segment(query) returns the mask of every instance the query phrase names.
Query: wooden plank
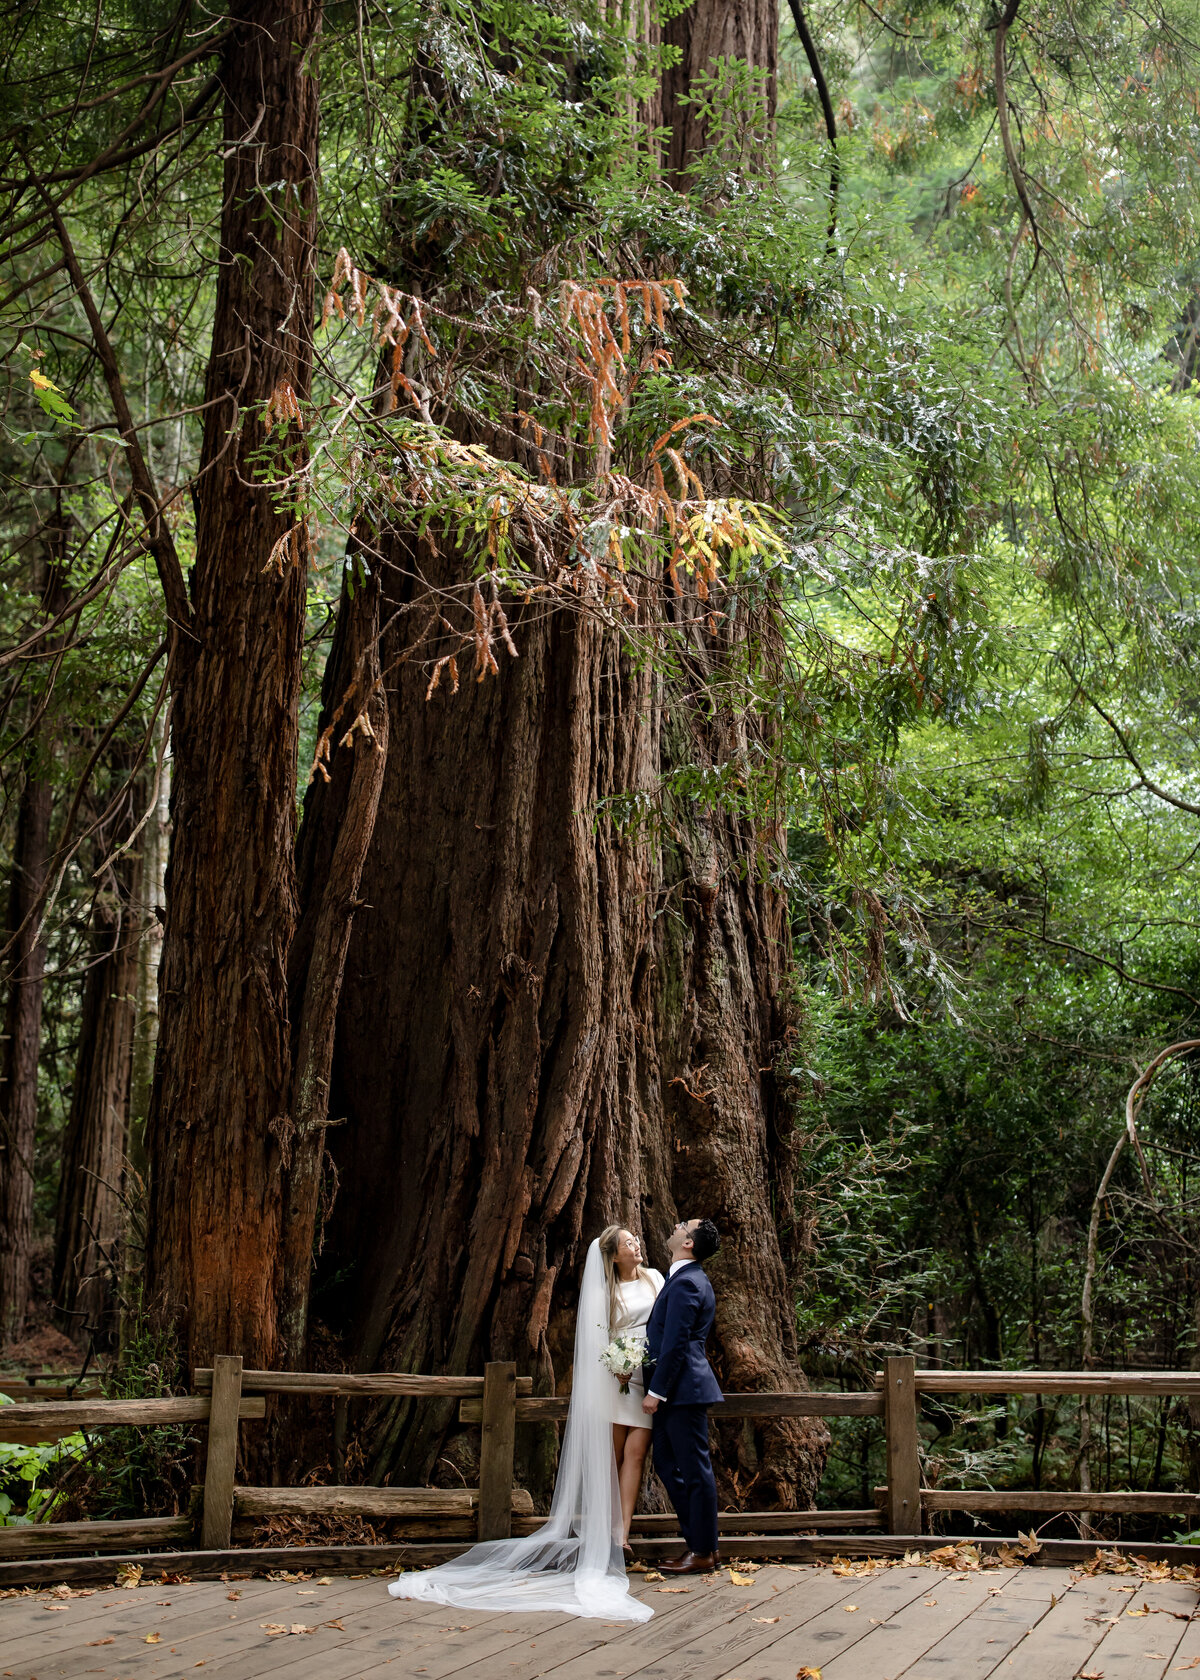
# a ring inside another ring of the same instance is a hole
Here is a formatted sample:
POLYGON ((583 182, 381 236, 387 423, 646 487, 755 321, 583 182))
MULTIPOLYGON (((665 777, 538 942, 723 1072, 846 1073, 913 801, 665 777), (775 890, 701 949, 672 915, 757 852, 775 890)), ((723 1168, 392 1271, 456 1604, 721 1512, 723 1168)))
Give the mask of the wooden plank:
POLYGON ((1088 1510, 1111 1512, 1200 1515, 1200 1496, 1187 1493, 1157 1492, 1122 1492, 1090 1493, 1044 1491, 947 1490, 939 1489, 921 1491, 921 1506, 930 1511, 1074 1512, 1088 1510))
MULTIPOLYGON (((739 1418, 809 1416, 883 1416, 883 1394, 869 1391, 860 1393, 782 1392, 770 1393, 732 1394, 726 1396, 724 1402, 708 1408, 712 1417, 739 1418)), ((515 1419, 519 1422, 563 1422, 568 1415, 569 1399, 566 1395, 517 1398, 515 1419)), ((459 1420, 464 1423, 480 1423, 482 1419, 482 1401, 477 1399, 463 1399, 459 1409, 459 1420)))
POLYGON ((478 1516, 478 1536, 481 1541, 510 1537, 511 1532, 513 1461, 515 1434, 516 1369, 514 1362, 496 1361, 485 1366, 478 1516))
MULTIPOLYGON (((247 1370, 243 1372, 243 1391, 258 1394, 284 1393, 289 1394, 351 1396, 405 1396, 442 1398, 483 1397, 485 1378, 476 1376, 439 1376, 403 1373, 302 1373, 247 1370)), ((210 1392, 213 1378, 212 1368, 194 1368, 193 1385, 198 1392, 210 1392)), ((531 1395, 532 1377, 518 1377, 515 1388, 519 1395, 531 1395)))
MULTIPOLYGON (((103 1427, 152 1426, 163 1424, 208 1421, 212 1404, 206 1396, 186 1396, 169 1398, 110 1401, 42 1402, 0 1407, 0 1440, 7 1440, 6 1428, 21 1426, 65 1432, 103 1427)), ((265 1417, 265 1399, 250 1397, 241 1400, 238 1416, 244 1420, 265 1417)))
POLYGON ((25 1380, 0 1378, 0 1394, 5 1394, 15 1401, 43 1399, 48 1400, 67 1400, 99 1397, 102 1391, 96 1383, 77 1384, 60 1382, 48 1383, 36 1383, 25 1380))
MULTIPOLYGON (((912 1572, 921 1594, 892 1612, 849 1650, 831 1660, 821 1659, 822 1680, 889 1680, 909 1672, 918 1677, 930 1672, 919 1661, 927 1650, 970 1621, 971 1616, 995 1596, 999 1572, 977 1572, 961 1580, 930 1568, 912 1572)), ((985 1654, 989 1649, 982 1634, 979 1640, 985 1654)), ((978 1664, 979 1672, 984 1675, 990 1665, 978 1664)))
MULTIPOLYGON (((775 1590, 779 1582, 763 1570, 750 1586, 734 1587, 725 1574, 677 1582, 689 1590, 678 1598, 631 1578, 631 1588, 656 1611, 650 1622, 619 1627, 601 1652, 581 1643, 572 1648, 558 1635, 553 1649, 545 1649, 539 1634, 536 1645, 512 1653, 519 1661, 488 1673, 475 1664, 453 1671, 459 1680, 530 1680, 549 1673, 556 1680, 597 1680, 597 1676, 651 1674, 658 1680, 675 1680, 676 1674, 699 1675, 710 1651, 727 1648, 731 1633, 740 1657, 754 1650, 753 1638, 774 1637, 781 1625, 754 1624, 753 1615, 775 1611, 786 1595, 796 1606, 797 1616, 813 1616, 845 1594, 845 1583, 828 1576, 800 1584, 793 1576, 783 1593, 775 1590)), ((718 1673, 757 1677, 757 1664, 748 1669, 718 1656, 718 1673)), ((788 1680, 796 1674, 794 1662, 788 1680)))
MULTIPOLYGON (((875 1626, 895 1615, 926 1592, 926 1571, 913 1570, 883 1571, 871 1578, 843 1579, 820 1576, 774 1596, 762 1609, 781 1616, 777 1625, 747 1624, 748 1618, 735 1612, 725 1636, 706 1639, 698 1652, 690 1641, 673 1662, 654 1664, 646 1680, 720 1680, 733 1673, 749 1680, 795 1680, 798 1668, 811 1667, 823 1674, 827 1664, 840 1654, 857 1653, 875 1626), (823 1592, 826 1583, 837 1592, 823 1592)), ((640 1677, 642 1665, 636 1661, 623 1667, 640 1677)))
POLYGON ((1072 1680, 1084 1671, 1094 1671, 1094 1652, 1107 1628, 1098 1618, 1112 1602, 1105 1582, 1084 1580, 1076 1583, 1055 1602, 1044 1605, 1025 1604, 1030 1613, 1028 1631, 1010 1650, 1011 1673, 1023 1676, 1037 1676, 1039 1680, 1072 1680))
MULTIPOLYGON (((865 1510, 793 1510, 758 1512, 722 1512, 717 1516, 720 1534, 787 1534, 810 1530, 880 1529, 883 1525, 883 1512, 876 1508, 865 1510)), ((665 1534, 674 1537, 678 1534, 678 1521, 674 1515, 634 1515, 632 1527, 634 1533, 646 1536, 665 1534)))
POLYGON ((918 1420, 919 1401, 915 1383, 915 1361, 912 1356, 896 1356, 886 1360, 884 1393, 888 1487, 886 1511, 887 1528, 894 1534, 918 1534, 921 1528, 920 1471, 918 1420))
MULTIPOLYGON (((126 1562, 143 1566, 148 1580, 164 1569, 202 1581, 230 1573, 285 1570, 353 1574, 401 1566, 419 1568, 446 1561, 467 1549, 466 1543, 419 1543, 391 1542, 369 1546, 251 1547, 211 1551, 169 1551, 0 1562, 0 1589, 26 1584, 112 1584, 116 1569, 126 1562)), ((980 1539, 977 1535, 899 1536, 865 1534, 850 1540, 843 1535, 730 1537, 721 1550, 730 1557, 777 1558, 795 1562, 826 1562, 836 1556, 898 1556, 914 1550, 927 1551, 949 1544, 973 1544, 985 1553, 994 1553, 1000 1545, 1016 1545, 1017 1535, 980 1539)), ((1165 1543, 1105 1541, 1103 1549, 1178 1565, 1196 1565, 1197 1548, 1165 1543)), ((1097 1549, 1097 1542, 1045 1540, 1030 1564, 1058 1568, 1091 1561, 1097 1549)), ((636 1555, 651 1560, 676 1554, 682 1544, 634 1537, 633 1546, 636 1555)))
POLYGON ((47 1523, 0 1527, 0 1558, 23 1556, 44 1556, 55 1552, 86 1551, 127 1551, 137 1546, 160 1547, 174 1540, 186 1542, 193 1537, 193 1524, 187 1516, 126 1520, 47 1523))
MULTIPOLYGON (((470 1488, 443 1489, 422 1487, 326 1486, 295 1488, 238 1486, 232 1491, 238 1515, 251 1516, 328 1514, 355 1514, 378 1517, 431 1516, 475 1516, 479 1506, 479 1489, 470 1488)), ((512 1488, 510 1508, 512 1513, 531 1517, 534 1512, 532 1494, 526 1489, 512 1488)))
MULTIPOLYGON (((1200 1372, 1125 1371, 1121 1372, 1007 1371, 922 1371, 915 1372, 918 1393, 995 1393, 1177 1395, 1200 1395, 1200 1372)), ((882 1387, 882 1377, 877 1372, 877 1381, 882 1387)))
POLYGON ((217 1355, 215 1361, 207 1449, 204 1489, 201 1544, 204 1549, 221 1549, 229 1545, 232 1520, 238 1438, 239 1405, 241 1398, 242 1360, 241 1355, 217 1355))
POLYGON ((1106 1619, 1097 1625, 1107 1630, 1087 1666, 1104 1674, 1107 1680, 1159 1680, 1183 1654, 1180 1646, 1187 1635, 1196 1607, 1196 1592, 1193 1586, 1170 1582, 1149 1582, 1135 1595, 1111 1595, 1101 1611, 1106 1619), (1139 1608, 1146 1603, 1152 1615, 1132 1618, 1122 1613, 1123 1609, 1139 1608), (1114 1622, 1107 1620, 1109 1614, 1120 1618, 1114 1622))

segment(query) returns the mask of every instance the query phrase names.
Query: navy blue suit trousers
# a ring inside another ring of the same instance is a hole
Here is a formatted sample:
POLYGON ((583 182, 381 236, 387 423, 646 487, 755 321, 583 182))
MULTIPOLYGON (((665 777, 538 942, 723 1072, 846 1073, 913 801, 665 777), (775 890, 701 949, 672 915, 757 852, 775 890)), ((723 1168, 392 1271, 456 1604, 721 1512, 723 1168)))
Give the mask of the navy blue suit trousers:
POLYGON ((718 1548, 718 1499, 709 1448, 707 1408, 706 1404, 661 1404, 652 1416, 652 1444, 654 1465, 671 1498, 688 1549, 697 1554, 710 1554, 718 1548))

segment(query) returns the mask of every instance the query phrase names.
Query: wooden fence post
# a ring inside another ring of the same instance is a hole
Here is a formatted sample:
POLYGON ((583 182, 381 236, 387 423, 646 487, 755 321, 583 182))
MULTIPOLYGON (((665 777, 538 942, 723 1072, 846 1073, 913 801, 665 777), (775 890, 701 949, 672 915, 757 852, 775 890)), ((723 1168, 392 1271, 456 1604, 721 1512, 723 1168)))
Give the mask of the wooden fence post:
POLYGON ((892 1534, 915 1535, 921 1532, 920 1468, 918 1422, 919 1404, 915 1381, 915 1358, 910 1355, 885 1359, 884 1385, 887 1474, 887 1527, 892 1534))
POLYGON ((242 1355, 217 1355, 214 1360, 204 1489, 201 1544, 204 1550, 224 1550, 230 1546, 238 1438, 238 1422, 242 1383, 242 1355))
POLYGON ((485 1363, 478 1519, 478 1537, 480 1541, 511 1537, 511 1514, 514 1471, 516 1367, 514 1362, 489 1362, 485 1363))

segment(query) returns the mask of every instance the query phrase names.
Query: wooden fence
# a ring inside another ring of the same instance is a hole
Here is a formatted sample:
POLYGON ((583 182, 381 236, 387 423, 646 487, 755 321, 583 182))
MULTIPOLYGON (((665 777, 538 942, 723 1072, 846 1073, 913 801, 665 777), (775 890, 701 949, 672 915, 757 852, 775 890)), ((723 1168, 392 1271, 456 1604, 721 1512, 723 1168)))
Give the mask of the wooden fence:
MULTIPOLYGON (((198 1540, 204 1551, 223 1552, 241 1532, 272 1517, 355 1516, 401 1522, 406 1537, 461 1542, 535 1532, 541 1521, 527 1492, 513 1485, 516 1425, 560 1422, 567 1416, 568 1399, 533 1395, 531 1379, 518 1377, 513 1363, 490 1362, 481 1378, 392 1374, 284 1373, 244 1370, 238 1356, 223 1356, 194 1374, 194 1395, 177 1398, 121 1401, 45 1399, 0 1407, 0 1438, 49 1441, 76 1430, 192 1423, 208 1426, 205 1468, 197 1515, 127 1521, 36 1524, 0 1529, 0 1558, 186 1546, 198 1540), (420 1399, 459 1402, 459 1420, 482 1428, 479 1487, 454 1489, 335 1486, 292 1488, 239 1485, 235 1477, 240 1422, 264 1417, 271 1396, 330 1396, 342 1403, 354 1399, 420 1399)), ((711 1411, 716 1418, 879 1417, 885 1433, 887 1480, 871 1509, 722 1513, 721 1534, 761 1538, 763 1551, 785 1548, 786 1537, 861 1530, 896 1536, 919 1536, 930 1513, 1131 1513, 1200 1515, 1200 1496, 1184 1493, 991 1491, 923 1487, 918 1424, 922 1394, 982 1394, 1200 1396, 1200 1372, 1023 1372, 918 1370, 912 1357, 889 1358, 871 1390, 853 1393, 806 1391, 730 1395, 711 1411)), ((647 1541, 677 1532, 672 1516, 638 1516, 634 1533, 647 1541)))

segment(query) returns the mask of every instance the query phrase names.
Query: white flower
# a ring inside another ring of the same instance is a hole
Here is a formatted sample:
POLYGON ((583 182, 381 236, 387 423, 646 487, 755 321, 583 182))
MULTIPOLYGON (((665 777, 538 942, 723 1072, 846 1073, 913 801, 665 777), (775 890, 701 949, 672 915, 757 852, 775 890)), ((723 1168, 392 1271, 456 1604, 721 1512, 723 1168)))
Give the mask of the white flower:
POLYGON ((618 1379, 621 1393, 628 1394, 631 1374, 643 1364, 646 1346, 646 1338, 638 1332, 625 1331, 614 1337, 600 1355, 600 1362, 618 1379))

